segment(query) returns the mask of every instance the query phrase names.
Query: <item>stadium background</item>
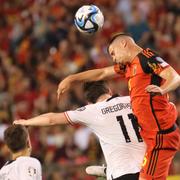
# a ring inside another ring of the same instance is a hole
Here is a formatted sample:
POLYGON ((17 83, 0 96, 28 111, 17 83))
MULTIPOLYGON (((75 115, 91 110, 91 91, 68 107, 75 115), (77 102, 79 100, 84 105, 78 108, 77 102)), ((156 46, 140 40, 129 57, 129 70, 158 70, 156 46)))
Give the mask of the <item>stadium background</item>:
MULTIPOLYGON (((57 86, 60 81, 69 74, 79 72, 88 69, 104 67, 112 63, 106 52, 107 43, 113 32, 125 31, 131 34, 139 45, 154 49, 169 63, 180 73, 180 0, 85 0, 12 0, 0 0, 0 168, 9 157, 7 150, 2 141, 4 129, 15 119, 22 118, 27 118, 44 113, 49 111, 58 112, 79 107, 85 105, 81 86, 77 85, 72 91, 64 96, 58 104, 56 97, 57 86), (101 9, 105 17, 105 23, 102 31, 92 36, 86 36, 78 32, 73 23, 74 14, 81 5, 93 3, 101 9)), ((33 146, 33 156, 37 157, 41 162, 43 166, 43 178, 46 180, 92 180, 96 178, 85 175, 84 166, 91 164, 101 164, 104 162, 101 150, 95 136, 91 134, 87 128, 80 126, 68 126, 56 126, 48 128, 31 128, 29 129, 33 146)), ((122 79, 115 79, 109 83, 115 93, 128 94, 126 82, 122 79)), ((180 153, 178 153, 171 166, 170 174, 180 174, 180 153)), ((176 105, 180 115, 180 88, 174 92, 170 93, 170 98, 176 105)))

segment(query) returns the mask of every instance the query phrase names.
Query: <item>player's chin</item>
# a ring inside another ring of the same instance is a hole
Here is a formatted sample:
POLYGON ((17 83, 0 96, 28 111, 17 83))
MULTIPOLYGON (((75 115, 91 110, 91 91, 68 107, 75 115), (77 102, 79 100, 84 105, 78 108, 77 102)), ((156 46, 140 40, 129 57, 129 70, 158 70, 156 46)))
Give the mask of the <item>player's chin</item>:
POLYGON ((113 59, 113 63, 116 64, 118 63, 116 59, 113 59))
POLYGON ((123 62, 118 62, 118 64, 123 65, 123 66, 127 64, 123 62))
POLYGON ((122 65, 127 65, 127 62, 123 60, 119 60, 118 63, 122 65))

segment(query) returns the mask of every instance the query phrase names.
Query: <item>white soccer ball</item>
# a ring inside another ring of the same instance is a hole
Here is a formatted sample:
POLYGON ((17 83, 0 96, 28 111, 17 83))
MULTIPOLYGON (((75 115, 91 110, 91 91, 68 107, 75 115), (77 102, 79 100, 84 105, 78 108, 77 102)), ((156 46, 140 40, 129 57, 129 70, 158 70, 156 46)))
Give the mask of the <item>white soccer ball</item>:
POLYGON ((103 26, 104 22, 104 17, 101 11, 97 6, 93 5, 85 5, 81 7, 80 7, 77 12, 76 12, 74 21, 76 26, 80 32, 92 34, 90 33, 94 33, 99 30, 103 26))

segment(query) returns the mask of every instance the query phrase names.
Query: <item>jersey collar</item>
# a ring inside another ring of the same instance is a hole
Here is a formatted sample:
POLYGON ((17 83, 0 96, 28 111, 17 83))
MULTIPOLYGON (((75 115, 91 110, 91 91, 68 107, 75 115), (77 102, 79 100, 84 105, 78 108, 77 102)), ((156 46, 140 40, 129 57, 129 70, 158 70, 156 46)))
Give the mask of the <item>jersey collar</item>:
POLYGON ((115 94, 113 95, 105 101, 107 102, 113 99, 114 98, 119 97, 119 95, 117 94, 115 94))

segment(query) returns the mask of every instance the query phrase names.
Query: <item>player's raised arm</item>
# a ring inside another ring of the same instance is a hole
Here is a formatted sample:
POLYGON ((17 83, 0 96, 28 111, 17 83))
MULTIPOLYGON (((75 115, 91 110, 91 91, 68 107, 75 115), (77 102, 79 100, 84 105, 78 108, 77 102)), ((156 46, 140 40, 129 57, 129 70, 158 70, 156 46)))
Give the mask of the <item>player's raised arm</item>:
POLYGON ((46 126, 62 124, 66 124, 68 123, 67 119, 64 114, 65 113, 45 113, 47 114, 43 114, 30 119, 24 120, 25 119, 16 120, 15 119, 14 124, 20 124, 26 126, 46 126))
POLYGON ((107 67, 100 69, 89 70, 84 72, 71 75, 70 75, 64 79, 64 80, 59 83, 57 92, 58 98, 59 99, 61 95, 68 91, 71 87, 73 83, 79 82, 96 81, 105 79, 112 76, 116 74, 114 67, 115 66, 109 66, 111 67, 107 67))
POLYGON ((179 85, 180 87, 180 77, 176 71, 170 66, 165 69, 159 74, 157 74, 165 80, 165 81, 163 85, 159 87, 155 85, 150 85, 146 87, 146 91, 149 92, 158 93, 162 95, 176 89, 179 85))

